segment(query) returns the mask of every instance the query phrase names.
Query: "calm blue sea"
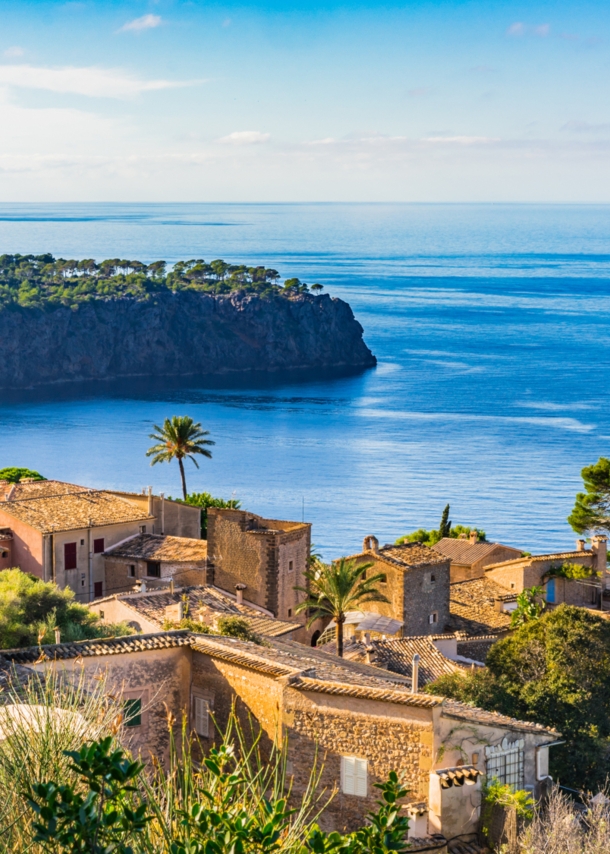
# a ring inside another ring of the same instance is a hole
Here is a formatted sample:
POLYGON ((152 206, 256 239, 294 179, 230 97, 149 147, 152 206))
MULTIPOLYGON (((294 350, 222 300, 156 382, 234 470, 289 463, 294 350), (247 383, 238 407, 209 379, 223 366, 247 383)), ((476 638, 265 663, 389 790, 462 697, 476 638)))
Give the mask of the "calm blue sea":
POLYGON ((51 252, 62 257, 123 257, 145 261, 199 257, 273 266, 284 275, 322 283, 328 292, 350 302, 380 363, 376 369, 346 378, 271 377, 245 381, 70 387, 6 396, 0 402, 0 465, 32 466, 50 477, 94 486, 138 489, 147 485, 177 496, 180 476, 173 466, 150 467, 144 455, 152 425, 173 414, 189 414, 204 424, 217 442, 213 459, 188 470, 189 489, 240 498, 245 507, 264 515, 312 521, 314 541, 327 558, 355 551, 366 533, 388 542, 413 528, 436 526, 445 503, 451 503, 453 521, 482 527, 489 537, 530 550, 566 548, 575 538, 565 521, 580 483, 579 469, 610 451, 610 206, 432 205, 116 204, 0 205, 0 210, 0 252, 51 252))

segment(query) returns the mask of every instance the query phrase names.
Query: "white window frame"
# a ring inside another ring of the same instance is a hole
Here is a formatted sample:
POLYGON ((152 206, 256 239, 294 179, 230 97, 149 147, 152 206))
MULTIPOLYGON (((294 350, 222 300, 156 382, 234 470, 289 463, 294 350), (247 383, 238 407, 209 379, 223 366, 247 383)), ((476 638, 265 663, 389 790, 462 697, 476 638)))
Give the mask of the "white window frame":
POLYGON ((429 625, 434 625, 438 623, 438 612, 434 612, 429 615, 429 625))
POLYGON ((341 756, 341 791, 345 794, 360 797, 366 797, 368 793, 368 764, 367 760, 359 757, 349 756, 341 756))
POLYGON ((486 772, 488 779, 497 778, 501 783, 511 785, 515 791, 524 787, 524 740, 520 739, 510 743, 506 736, 499 745, 485 746, 486 772))
POLYGON ((205 738, 209 738, 210 730, 210 701, 207 699, 195 694, 192 699, 193 728, 198 735, 205 738))

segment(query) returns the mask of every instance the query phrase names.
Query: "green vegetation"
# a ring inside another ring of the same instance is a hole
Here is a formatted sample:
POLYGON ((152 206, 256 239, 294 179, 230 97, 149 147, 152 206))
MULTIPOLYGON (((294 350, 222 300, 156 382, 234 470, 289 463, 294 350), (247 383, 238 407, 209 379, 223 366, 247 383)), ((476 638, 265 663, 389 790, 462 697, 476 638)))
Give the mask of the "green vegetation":
POLYGON ((468 538, 472 530, 477 530, 479 541, 486 541, 486 535, 484 531, 461 525, 452 526, 452 522, 449 520, 450 506, 448 503, 443 511, 438 529, 429 530, 421 528, 409 534, 404 535, 396 540, 397 545, 409 542, 419 542, 430 547, 434 545, 444 538, 451 537, 457 539, 464 538, 468 538))
MULTIPOLYGON (((518 818, 529 821, 533 818, 535 803, 530 793, 524 790, 514 790, 510 785, 501 783, 496 777, 486 781, 483 790, 483 798, 481 814, 481 831, 485 837, 489 837, 491 819, 494 806, 499 806, 514 810, 518 818)), ((488 838, 489 843, 493 841, 488 838)))
POLYGON ((567 743, 551 750, 551 774, 564 785, 590 790, 597 786, 603 787, 610 770, 610 622, 583 608, 561 605, 522 625, 491 648, 487 658, 487 668, 443 677, 425 688, 430 693, 447 696, 521 719, 538 722, 557 729, 567 743))
MULTIPOLYGON (((0 256, 0 309, 18 306, 43 309, 65 306, 75 309, 80 304, 94 300, 105 300, 128 297, 140 300, 147 300, 162 292, 193 291, 218 295, 234 292, 255 293, 264 296, 282 295, 288 297, 308 291, 308 285, 297 278, 287 278, 282 288, 278 284, 281 275, 275 270, 260 266, 234 265, 218 259, 207 264, 202 258, 177 262, 170 270, 164 260, 147 264, 133 260, 110 259, 97 263, 92 259, 72 260, 56 259, 50 254, 36 255, 4 255, 0 256)), ((323 287, 317 284, 310 286, 318 293, 323 287)))
POLYGON ((170 462, 174 459, 178 460, 183 492, 183 500, 187 501, 187 490, 183 459, 188 458, 199 468, 195 455, 201 455, 211 459, 212 453, 206 447, 215 445, 214 441, 208 439, 209 431, 201 430, 201 423, 196 423, 188 416, 174 416, 170 419, 165 419, 163 427, 154 424, 154 432, 148 437, 159 443, 149 448, 146 453, 147 457, 152 456, 151 466, 163 462, 170 462))
POLYGON ((201 508, 201 539, 207 539, 207 520, 208 516, 207 511, 209 507, 229 509, 239 509, 241 505, 240 499, 226 499, 213 497, 210 493, 203 492, 201 493, 191 493, 186 496, 186 499, 176 499, 180 502, 201 508))
POLYGON ((585 491, 577 494, 574 507, 568 519, 569 525, 578 533, 610 532, 610 460, 601 456, 597 463, 583 468, 581 474, 584 483, 585 491))
POLYGON ((39 481, 43 481, 47 479, 36 471, 25 468, 15 467, 7 467, 0 470, 0 481, 4 480, 13 483, 18 483, 24 479, 29 479, 39 481))
POLYGON ((552 565, 545 574, 545 578, 563 578, 571 580, 583 580, 598 576, 598 572, 592 568, 567 561, 557 565, 552 565))
POLYGON ((247 620, 237 616, 226 616, 218 618, 216 629, 200 620, 195 619, 186 615, 179 621, 164 620, 163 631, 169 631, 179 629, 186 629, 195 633, 224 636, 252 642, 261 645, 263 641, 251 628, 247 620))
POLYGON ((313 767, 303 796, 295 796, 287 769, 286 742, 263 747, 262 730, 242 731, 233 712, 224 732, 219 731, 216 743, 198 763, 200 747, 183 719, 181 737, 175 738, 174 720, 168 719, 169 755, 166 768, 156 759, 146 768, 124 747, 125 725, 121 698, 110 693, 104 680, 90 684, 83 675, 75 685, 52 671, 43 678, 35 673, 26 689, 8 689, 4 701, 28 705, 35 717, 7 715, 3 723, 5 737, 0 742, 0 852, 28 851, 34 854, 226 854, 385 854, 408 851, 408 821, 401 806, 408 793, 394 771, 384 783, 375 784, 381 795, 375 811, 368 814, 366 825, 350 834, 322 832, 316 820, 332 796, 319 791, 320 768, 313 767))
POLYGON ((125 623, 106 625, 87 607, 74 601, 74 593, 68 588, 61 590, 53 583, 43 581, 18 569, 9 569, 0 572, 0 645, 3 649, 55 643, 55 629, 59 628, 63 642, 93 638, 132 634, 133 630, 125 623))
POLYGON ((358 565, 354 561, 340 560, 327 565, 317 560, 312 562, 304 573, 308 587, 293 588, 306 596, 296 609, 296 613, 308 612, 307 626, 311 626, 317 619, 330 616, 335 620, 337 631, 337 655, 343 657, 343 628, 347 612, 357 610, 359 606, 368 602, 390 602, 375 586, 385 581, 385 575, 378 573, 366 579, 366 572, 375 564, 367 563, 358 565))
POLYGON ((538 619, 546 607, 545 590, 544 586, 532 586, 534 587, 524 589, 517 597, 517 608, 511 613, 511 628, 515 628, 533 620, 538 619))

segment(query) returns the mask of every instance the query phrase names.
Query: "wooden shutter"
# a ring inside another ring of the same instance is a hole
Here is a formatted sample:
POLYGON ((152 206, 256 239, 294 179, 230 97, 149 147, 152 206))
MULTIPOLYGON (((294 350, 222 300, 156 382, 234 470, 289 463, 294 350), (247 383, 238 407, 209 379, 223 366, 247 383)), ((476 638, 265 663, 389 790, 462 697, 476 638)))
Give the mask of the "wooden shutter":
POLYGON ((77 546, 76 542, 64 543, 64 567, 66 570, 77 569, 77 546))
POLYGON ((203 698, 195 696, 194 698, 194 726, 195 730, 200 736, 207 737, 209 736, 209 702, 203 698))
POLYGON ((365 798, 367 794, 367 760, 357 758, 354 760, 355 766, 355 787, 354 794, 365 798))
POLYGON ((343 793, 351 795, 355 794, 355 758, 351 757, 341 757, 342 785, 342 789, 343 793))

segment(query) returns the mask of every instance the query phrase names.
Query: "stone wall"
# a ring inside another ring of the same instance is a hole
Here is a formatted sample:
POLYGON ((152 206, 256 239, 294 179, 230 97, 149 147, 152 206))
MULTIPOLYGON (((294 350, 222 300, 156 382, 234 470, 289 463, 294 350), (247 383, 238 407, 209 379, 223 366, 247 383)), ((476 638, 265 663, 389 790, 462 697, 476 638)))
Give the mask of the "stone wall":
MULTIPOLYGON (((520 593, 524 589, 543 584, 543 577, 550 567, 562 564, 562 560, 557 558, 531 561, 531 558, 525 558, 507 565, 486 570, 485 576, 511 592, 520 593)), ((588 567, 595 568, 595 556, 588 553, 568 558, 568 562, 588 567)), ((556 589, 560 590, 560 585, 556 585, 556 589)))

